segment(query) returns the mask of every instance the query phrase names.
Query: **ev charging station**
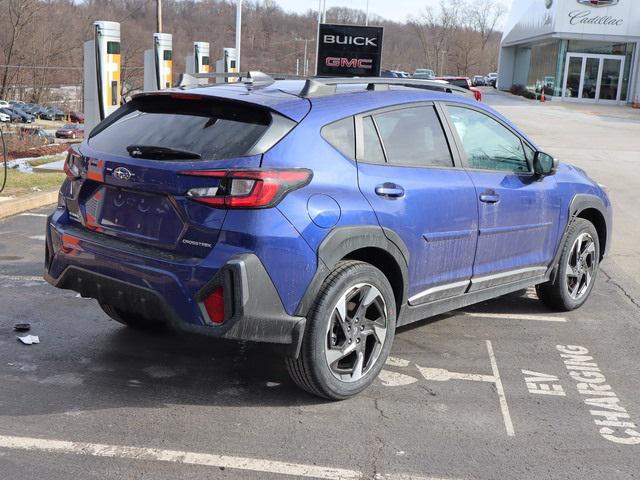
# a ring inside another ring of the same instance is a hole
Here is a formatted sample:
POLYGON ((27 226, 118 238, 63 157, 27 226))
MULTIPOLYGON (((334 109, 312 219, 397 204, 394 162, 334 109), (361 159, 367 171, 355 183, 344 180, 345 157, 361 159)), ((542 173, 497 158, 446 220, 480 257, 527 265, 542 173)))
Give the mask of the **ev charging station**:
POLYGON ((120 23, 108 21, 95 21, 94 26, 94 40, 85 42, 84 47, 84 100, 85 130, 89 131, 120 106, 121 100, 120 90, 121 78, 120 23))
POLYGON ((210 44, 207 42, 193 42, 193 49, 192 54, 187 56, 185 60, 186 69, 186 73, 191 74, 195 74, 210 73, 210 44))
MULTIPOLYGON (((237 58, 237 50, 234 48, 223 48, 223 58, 216 61, 216 73, 238 73, 237 58)), ((236 82, 237 78, 220 77, 215 79, 217 83, 227 83, 236 82)))
POLYGON ((153 33, 153 49, 146 50, 144 54, 144 91, 150 91, 159 90, 172 87, 172 35, 165 33, 153 33))

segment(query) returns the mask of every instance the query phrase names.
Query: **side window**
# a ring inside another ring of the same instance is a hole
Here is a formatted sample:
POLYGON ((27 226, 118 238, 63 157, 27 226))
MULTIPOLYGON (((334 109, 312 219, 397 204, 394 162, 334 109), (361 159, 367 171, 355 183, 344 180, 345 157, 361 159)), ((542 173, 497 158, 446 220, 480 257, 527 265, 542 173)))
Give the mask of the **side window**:
POLYGON ((375 163, 385 163, 385 157, 375 125, 371 116, 363 118, 362 124, 363 128, 363 158, 359 159, 366 162, 375 163))
POLYGON ((471 109, 461 107, 447 106, 449 114, 463 145, 467 158, 468 163, 471 168, 512 172, 523 173, 529 173, 530 169, 522 142, 520 138, 501 124, 487 115, 471 109))
POLYGON ((344 155, 351 159, 355 159, 355 143, 354 120, 352 116, 324 126, 321 131, 321 134, 324 139, 344 155))
POLYGON ((453 163, 448 144, 441 124, 434 107, 430 106, 423 107, 412 107, 375 115, 375 121, 381 136, 388 163, 399 165, 425 167, 429 166, 442 167, 452 167, 453 163))

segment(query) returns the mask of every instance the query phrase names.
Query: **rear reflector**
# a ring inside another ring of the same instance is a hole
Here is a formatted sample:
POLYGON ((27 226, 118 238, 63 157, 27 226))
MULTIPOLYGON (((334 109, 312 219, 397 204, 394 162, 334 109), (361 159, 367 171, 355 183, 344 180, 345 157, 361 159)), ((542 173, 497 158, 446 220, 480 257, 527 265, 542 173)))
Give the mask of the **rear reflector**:
POLYGON ((312 175, 311 169, 293 169, 291 170, 260 170, 242 171, 238 170, 216 171, 189 171, 179 173, 183 175, 219 178, 218 185, 214 187, 203 187, 190 189, 185 196, 195 201, 216 207, 225 208, 265 208, 274 206, 288 193, 306 185, 311 181, 312 175))
POLYGON ((66 175, 71 179, 76 179, 80 177, 81 160, 81 156, 76 153, 71 149, 69 149, 68 154, 64 163, 63 169, 66 175))
POLYGON ((204 300, 204 305, 211 321, 218 326, 224 323, 225 316, 224 299, 224 291, 223 287, 216 287, 204 300))

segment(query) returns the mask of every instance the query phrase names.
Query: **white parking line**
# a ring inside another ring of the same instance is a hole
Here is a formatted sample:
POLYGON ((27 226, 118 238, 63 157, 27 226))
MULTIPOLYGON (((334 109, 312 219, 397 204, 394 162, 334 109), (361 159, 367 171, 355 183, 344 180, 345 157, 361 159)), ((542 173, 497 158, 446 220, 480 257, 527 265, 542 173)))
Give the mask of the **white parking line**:
POLYGON ((508 437, 509 436, 515 436, 513 424, 510 415, 501 379, 492 345, 490 340, 486 340, 486 344, 490 360, 493 373, 495 380, 496 390, 499 397, 499 401, 508 437))
POLYGON ((38 213, 22 213, 18 215, 20 216, 24 216, 41 217, 45 217, 45 218, 49 215, 38 213))
POLYGON ((40 276, 17 275, 12 275, 0 274, 0 280, 17 281, 34 281, 45 282, 44 278, 40 276))
MULTIPOLYGON (((99 457, 118 458, 147 461, 152 460, 184 464, 226 468, 309 478, 356 480, 365 478, 363 472, 354 470, 284 462, 261 459, 171 450, 138 447, 88 443, 12 436, 0 436, 0 448, 31 451, 61 453, 99 457)), ((440 478, 419 476, 410 474, 379 475, 380 480, 446 480, 440 478)))
POLYGON ((485 318, 502 319, 524 320, 535 321, 558 322, 562 323, 567 322, 567 318, 563 317, 547 316, 543 315, 509 314, 488 313, 478 312, 462 312, 465 316, 485 318))
POLYGON ((46 236, 44 235, 37 235, 33 236, 28 237, 33 240, 45 241, 46 240, 46 236))

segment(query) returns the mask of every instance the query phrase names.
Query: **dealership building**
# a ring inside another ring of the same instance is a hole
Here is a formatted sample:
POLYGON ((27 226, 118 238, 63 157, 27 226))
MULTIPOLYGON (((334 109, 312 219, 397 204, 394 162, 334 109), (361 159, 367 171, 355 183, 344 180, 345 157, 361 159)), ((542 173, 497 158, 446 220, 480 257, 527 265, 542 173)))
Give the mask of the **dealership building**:
POLYGON ((501 44, 498 78, 498 88, 508 90, 514 85, 521 85, 539 93, 543 88, 547 96, 552 96, 554 100, 614 104, 622 104, 640 100, 640 0, 514 0, 501 44))

